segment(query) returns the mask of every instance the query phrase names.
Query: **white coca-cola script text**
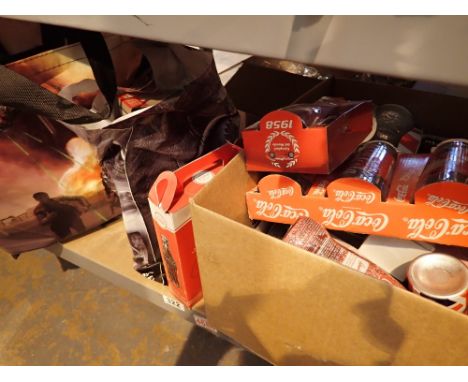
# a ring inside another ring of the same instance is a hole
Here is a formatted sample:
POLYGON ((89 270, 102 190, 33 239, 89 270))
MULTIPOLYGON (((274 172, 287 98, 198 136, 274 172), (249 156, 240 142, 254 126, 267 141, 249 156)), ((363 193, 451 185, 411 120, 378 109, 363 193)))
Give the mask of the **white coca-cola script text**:
POLYGON ((376 197, 375 193, 371 192, 352 191, 346 190, 336 190, 335 193, 335 201, 340 202, 345 202, 347 203, 355 201, 362 201, 368 204, 372 203, 375 199, 376 197))
POLYGON ((325 226, 342 229, 349 227, 369 227, 374 232, 382 231, 388 225, 389 219, 387 215, 382 213, 368 213, 361 211, 349 209, 343 209, 323 208, 322 213, 324 219, 322 222, 325 226))
POLYGON ((298 218, 303 216, 308 217, 310 213, 305 209, 299 209, 290 207, 290 206, 278 203, 268 202, 261 200, 256 201, 257 215, 272 219, 277 218, 285 218, 294 221, 298 218))
POLYGON ((468 212, 468 205, 466 204, 461 203, 457 201, 441 197, 436 195, 430 194, 429 194, 427 198, 427 200, 425 204, 436 208, 446 208, 451 209, 456 211, 460 214, 464 214, 468 212))
POLYGON ((468 220, 462 219, 451 219, 443 218, 437 219, 431 218, 427 219, 419 218, 413 218, 409 219, 403 219, 407 221, 408 234, 407 238, 411 239, 434 240, 438 239, 444 236, 468 236, 468 220))
POLYGON ((291 186, 287 187, 285 187, 277 189, 269 190, 268 189, 268 194, 271 200, 272 199, 278 199, 282 197, 283 196, 293 196, 294 194, 294 188, 291 186))

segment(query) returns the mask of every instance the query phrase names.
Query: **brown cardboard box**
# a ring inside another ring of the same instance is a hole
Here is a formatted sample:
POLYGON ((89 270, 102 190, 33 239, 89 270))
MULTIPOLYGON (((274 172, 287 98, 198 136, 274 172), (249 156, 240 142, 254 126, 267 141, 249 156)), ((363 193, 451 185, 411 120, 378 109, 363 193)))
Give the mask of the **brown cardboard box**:
MULTIPOLYGON (((232 161, 192 202, 193 222, 207 316, 212 325, 252 351, 275 364, 342 365, 468 365, 468 317, 406 291, 395 288, 294 247, 251 228, 244 196, 257 183, 256 175, 247 173, 242 153, 232 161)), ((414 114, 417 127, 434 135, 467 137, 468 99, 350 80, 330 80, 323 82, 301 97, 297 102, 311 102, 324 95, 339 96, 354 100, 373 99, 377 104, 399 103, 405 106, 414 114)))
POLYGON ((289 245, 252 228, 247 213, 245 193, 257 183, 256 175, 246 172, 244 155, 240 154, 229 163, 206 188, 193 199, 191 208, 207 317, 212 325, 241 344, 274 364, 289 365, 468 365, 468 317, 406 291, 391 286, 289 245))

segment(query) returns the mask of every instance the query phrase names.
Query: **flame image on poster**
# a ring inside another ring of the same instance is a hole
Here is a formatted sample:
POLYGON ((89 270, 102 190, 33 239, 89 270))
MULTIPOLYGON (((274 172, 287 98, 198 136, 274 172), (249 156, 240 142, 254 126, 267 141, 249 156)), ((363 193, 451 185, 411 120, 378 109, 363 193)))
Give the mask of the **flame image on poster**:
POLYGON ((74 164, 62 176, 59 183, 64 195, 82 195, 84 196, 99 192, 104 190, 101 177, 101 169, 94 150, 89 144, 80 138, 76 137, 69 140, 65 146, 66 152, 74 159, 74 164))

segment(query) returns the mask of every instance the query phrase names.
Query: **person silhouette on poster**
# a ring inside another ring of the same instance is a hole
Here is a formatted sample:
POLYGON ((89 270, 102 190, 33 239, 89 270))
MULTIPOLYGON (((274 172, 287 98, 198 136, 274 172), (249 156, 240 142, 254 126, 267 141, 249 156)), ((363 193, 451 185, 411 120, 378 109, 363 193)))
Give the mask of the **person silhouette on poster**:
POLYGON ((169 277, 171 281, 175 284, 178 289, 180 286, 177 273, 177 265, 172 255, 169 247, 169 243, 168 239, 164 236, 162 234, 161 238, 163 243, 163 255, 166 262, 165 264, 167 269, 166 269, 168 277, 169 277))
POLYGON ((61 239, 66 237, 72 233, 71 229, 73 228, 77 233, 83 232, 86 228, 80 217, 81 213, 80 209, 70 204, 72 203, 76 203, 83 207, 84 212, 90 208, 90 204, 83 196, 51 198, 46 192, 38 192, 33 194, 33 198, 40 203, 34 208, 34 213, 36 217, 41 225, 49 225, 51 230, 61 239))

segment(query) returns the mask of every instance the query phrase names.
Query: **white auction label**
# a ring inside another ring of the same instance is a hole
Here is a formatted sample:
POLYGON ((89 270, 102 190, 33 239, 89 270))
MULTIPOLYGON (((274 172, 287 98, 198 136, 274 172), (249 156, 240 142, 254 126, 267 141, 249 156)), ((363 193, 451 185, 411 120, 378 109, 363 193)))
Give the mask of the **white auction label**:
POLYGON ((163 295, 163 299, 165 303, 179 310, 184 311, 186 310, 185 306, 179 301, 175 299, 165 295, 163 295))

